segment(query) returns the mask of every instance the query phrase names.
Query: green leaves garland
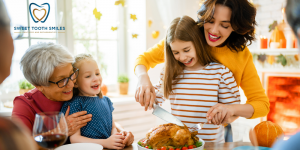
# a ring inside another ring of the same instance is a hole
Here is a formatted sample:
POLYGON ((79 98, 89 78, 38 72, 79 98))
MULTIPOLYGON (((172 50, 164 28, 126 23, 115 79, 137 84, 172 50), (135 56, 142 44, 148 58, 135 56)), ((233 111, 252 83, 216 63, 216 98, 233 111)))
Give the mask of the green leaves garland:
POLYGON ((285 55, 284 57, 281 53, 278 57, 277 55, 277 61, 275 62, 280 63, 284 66, 288 65, 287 64, 287 59, 285 57, 285 55))
POLYGON ((266 62, 271 65, 275 63, 273 62, 279 63, 283 66, 287 66, 300 64, 299 57, 298 55, 288 55, 286 56, 282 54, 276 56, 272 55, 260 54, 253 54, 253 62, 258 61, 263 64, 266 62))

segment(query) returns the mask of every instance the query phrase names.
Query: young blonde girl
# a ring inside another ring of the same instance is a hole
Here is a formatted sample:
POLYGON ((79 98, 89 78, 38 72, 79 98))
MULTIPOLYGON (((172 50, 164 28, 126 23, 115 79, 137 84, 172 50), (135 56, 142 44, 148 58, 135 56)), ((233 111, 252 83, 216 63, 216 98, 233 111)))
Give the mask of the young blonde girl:
POLYGON ((122 149, 126 146, 131 145, 133 141, 133 136, 130 132, 126 131, 118 131, 117 125, 113 120, 112 113, 114 109, 113 105, 111 101, 108 97, 102 95, 100 88, 102 82, 102 78, 97 64, 90 54, 80 54, 75 57, 75 62, 73 66, 75 70, 79 69, 79 73, 74 86, 74 95, 72 100, 65 102, 61 110, 64 114, 67 110, 68 106, 70 106, 70 114, 81 111, 87 111, 87 113, 93 115, 92 120, 89 122, 77 132, 74 135, 70 136, 71 143, 96 143, 101 145, 105 148, 114 149, 122 149))
MULTIPOLYGON (((165 99, 169 99, 171 104, 171 113, 183 122, 186 126, 191 127, 198 123, 207 123, 206 115, 209 109, 213 106, 219 103, 226 104, 240 104, 240 96, 238 88, 234 78, 231 72, 228 68, 214 60, 209 51, 205 49, 209 46, 204 41, 203 35, 196 22, 191 18, 187 16, 184 16, 179 18, 174 19, 169 27, 165 41, 165 65, 164 70, 161 74, 161 78, 158 85, 155 86, 156 92, 156 101, 161 104, 165 99)), ((203 128, 197 136, 208 142, 224 142, 224 127, 208 123, 204 124, 203 128)), ((223 114, 217 114, 221 118, 223 114)))

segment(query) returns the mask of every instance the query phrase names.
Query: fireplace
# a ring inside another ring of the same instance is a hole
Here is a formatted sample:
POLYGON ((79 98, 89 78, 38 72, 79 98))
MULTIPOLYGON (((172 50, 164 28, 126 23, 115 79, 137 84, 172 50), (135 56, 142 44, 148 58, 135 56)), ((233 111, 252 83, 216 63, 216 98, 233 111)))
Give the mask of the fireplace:
POLYGON ((265 78, 266 80, 265 85, 266 89, 270 102, 270 111, 266 119, 273 122, 281 126, 285 134, 285 135, 289 135, 293 134, 300 129, 300 73, 292 74, 265 74, 265 78))

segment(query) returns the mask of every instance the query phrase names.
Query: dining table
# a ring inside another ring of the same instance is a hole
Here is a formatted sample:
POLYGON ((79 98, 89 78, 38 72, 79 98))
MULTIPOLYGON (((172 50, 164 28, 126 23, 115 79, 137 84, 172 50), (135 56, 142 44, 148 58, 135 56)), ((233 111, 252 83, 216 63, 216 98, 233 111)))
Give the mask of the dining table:
MULTIPOLYGON (((251 146, 253 145, 249 142, 230 142, 220 143, 210 142, 206 142, 204 146, 204 149, 207 150, 231 150, 236 147, 243 146, 251 146)), ((133 143, 132 145, 124 148, 123 150, 138 150, 137 143, 133 143)))

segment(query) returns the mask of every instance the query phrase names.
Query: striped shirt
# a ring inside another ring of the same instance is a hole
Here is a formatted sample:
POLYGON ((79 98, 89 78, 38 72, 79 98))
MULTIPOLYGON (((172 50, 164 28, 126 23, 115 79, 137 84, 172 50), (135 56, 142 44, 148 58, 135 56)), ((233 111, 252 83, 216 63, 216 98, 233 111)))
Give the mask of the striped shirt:
MULTIPOLYGON (((206 116, 207 113, 210 108, 218 103, 225 104, 240 104, 240 96, 238 87, 232 73, 228 68, 221 64, 217 63, 211 63, 204 68, 205 69, 194 71, 190 71, 184 70, 182 75, 178 76, 179 81, 172 86, 173 93, 169 97, 171 105, 171 113, 179 119, 186 125, 189 127, 191 127, 199 123, 204 123, 207 121, 206 116)), ((224 129, 223 125, 204 124, 203 128, 197 136, 207 142, 224 142, 224 129)), ((162 90, 163 77, 163 73, 162 71, 161 76, 159 83, 155 85, 156 93, 156 99, 160 105, 165 101, 162 90)))

